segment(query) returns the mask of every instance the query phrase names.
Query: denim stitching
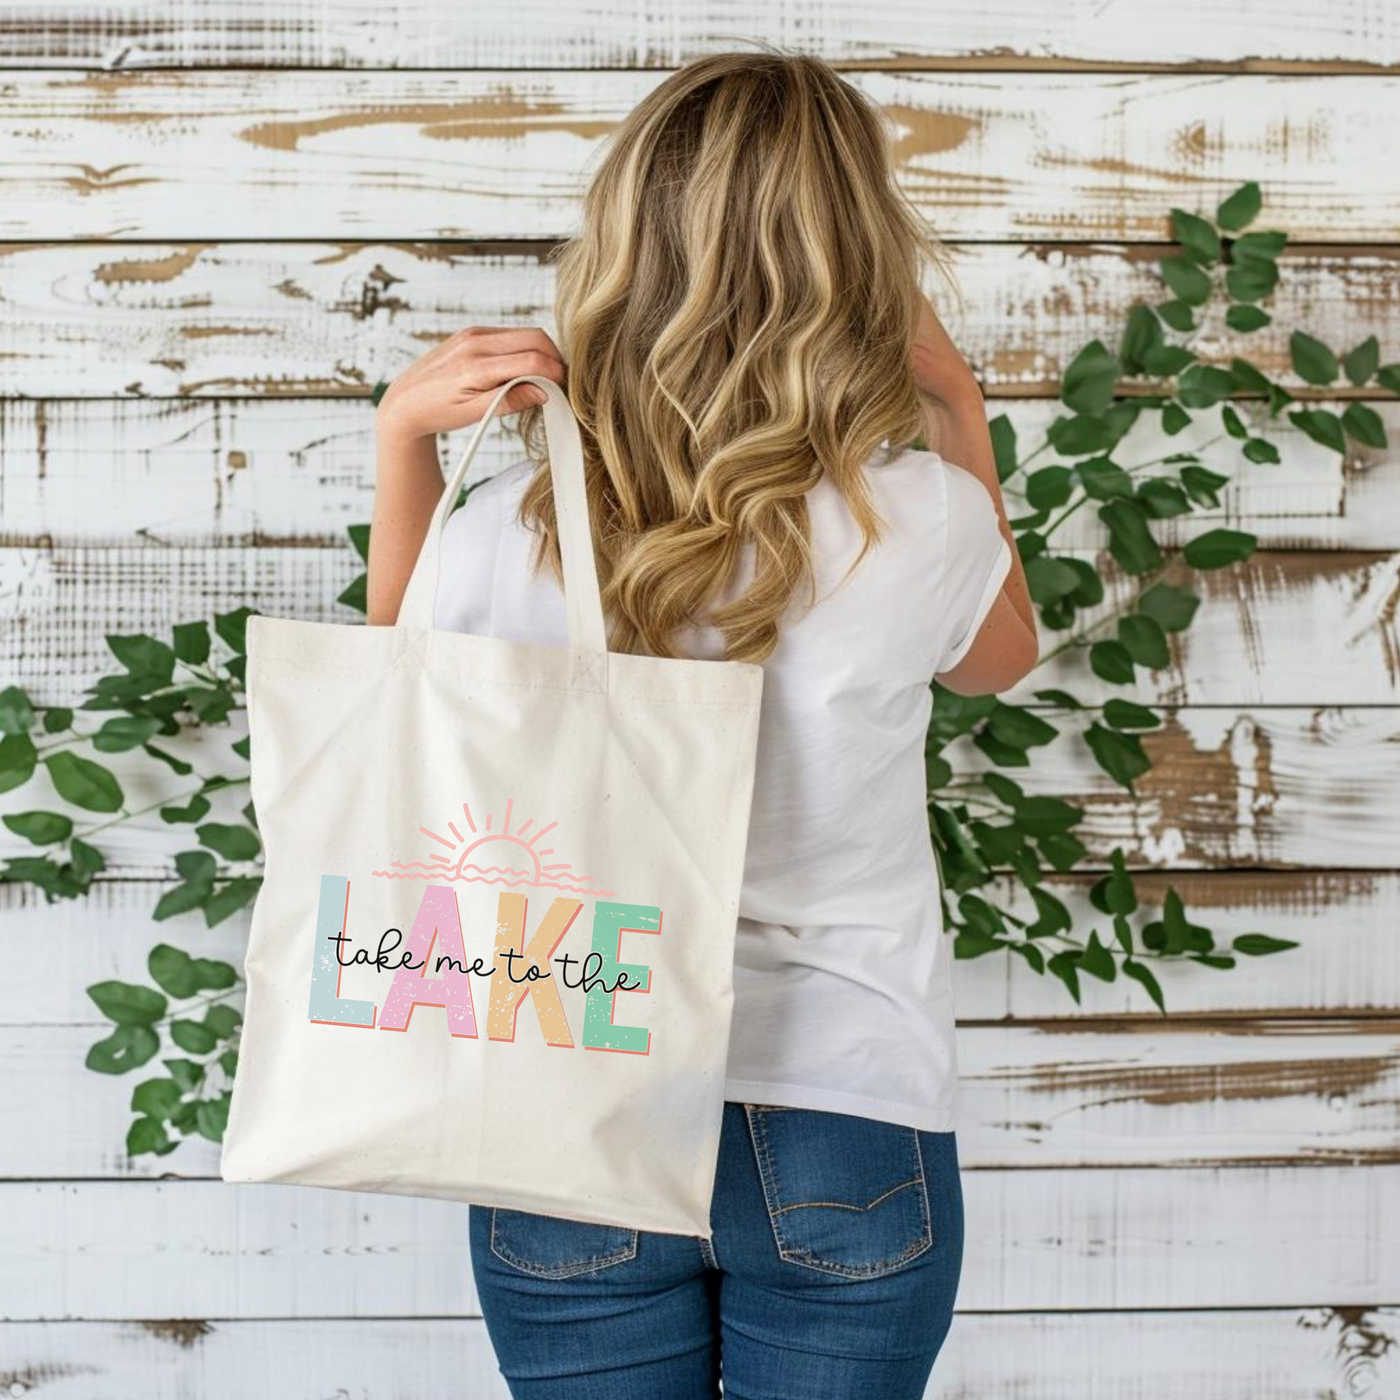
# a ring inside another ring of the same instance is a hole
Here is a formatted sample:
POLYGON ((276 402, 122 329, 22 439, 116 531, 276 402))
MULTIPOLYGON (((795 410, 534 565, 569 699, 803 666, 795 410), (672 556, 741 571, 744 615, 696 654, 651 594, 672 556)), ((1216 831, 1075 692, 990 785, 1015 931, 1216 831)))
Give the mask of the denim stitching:
POLYGON ((635 1258, 638 1246, 638 1232, 634 1229, 629 1231, 630 1242, 610 1254, 601 1254, 577 1261, 563 1261, 554 1265, 546 1265, 523 1259, 498 1242, 496 1236, 497 1208, 493 1207, 491 1217, 490 1252, 509 1265, 533 1276, 558 1280, 571 1278, 583 1273, 594 1272, 635 1258))
MULTIPOLYGON (((891 1272, 930 1249, 934 1243, 927 1192, 927 1180, 917 1130, 910 1129, 919 1166, 919 1179, 923 1182, 920 1207, 922 1227, 920 1237, 898 1255, 893 1258, 858 1267, 823 1259, 807 1250, 787 1244, 782 1234, 778 1217, 786 1211, 805 1205, 838 1204, 817 1202, 794 1203, 791 1207, 775 1205, 775 1200, 780 1200, 777 1172, 772 1160, 762 1119, 764 1106, 745 1105, 771 1226, 780 1258, 803 1267, 852 1279, 870 1279, 891 1272)), ((915 1182, 913 1178, 876 1199, 881 1200, 915 1182)))

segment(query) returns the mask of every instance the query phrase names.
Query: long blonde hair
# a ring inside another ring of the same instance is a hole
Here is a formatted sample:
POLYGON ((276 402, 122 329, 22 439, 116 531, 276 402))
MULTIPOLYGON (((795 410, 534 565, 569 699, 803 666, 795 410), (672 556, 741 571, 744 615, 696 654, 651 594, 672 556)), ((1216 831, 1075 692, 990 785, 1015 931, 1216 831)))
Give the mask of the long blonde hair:
MULTIPOLYGON (((838 488, 863 536, 858 562, 881 537, 884 522, 871 504, 861 467, 884 444, 895 453, 919 438, 924 426, 909 359, 924 263, 940 264, 937 241, 896 183, 882 111, 817 58, 764 50, 706 56, 675 71, 636 106, 617 129, 585 196, 581 231, 559 249, 555 313, 570 402, 580 422, 597 563, 613 649, 674 657, 674 632, 692 620, 720 628, 727 659, 761 662, 778 642, 778 623, 800 582, 813 582, 806 492, 825 474, 838 488), (711 608, 749 540, 755 547, 752 585, 727 605, 711 608)), ((538 408, 517 420, 535 470, 523 497, 519 518, 537 535, 533 567, 562 572, 538 408)))

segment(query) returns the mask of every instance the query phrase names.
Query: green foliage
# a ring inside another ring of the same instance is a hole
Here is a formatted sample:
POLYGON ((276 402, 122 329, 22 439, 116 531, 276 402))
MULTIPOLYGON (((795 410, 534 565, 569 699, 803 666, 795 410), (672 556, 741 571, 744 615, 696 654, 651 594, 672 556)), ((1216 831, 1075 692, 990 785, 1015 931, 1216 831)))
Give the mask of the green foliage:
MULTIPOLYGON (((1038 443, 1022 444, 1005 414, 989 422, 997 472, 1006 488, 1021 558, 1045 634, 1060 637, 1041 662, 1068 656, 1105 684, 1122 687, 1173 663, 1173 637, 1189 629, 1200 605, 1190 575, 1248 559, 1257 542, 1243 531, 1179 528, 1184 546, 1164 548, 1158 523, 1219 509, 1234 467, 1275 465, 1289 436, 1304 436, 1335 452, 1385 446, 1384 424, 1372 408, 1353 399, 1341 413, 1304 399, 1240 354, 1220 364, 1195 345, 1202 330, 1246 336, 1272 323, 1263 302, 1277 286, 1283 234, 1247 230, 1262 206, 1253 182, 1232 193, 1213 214, 1171 210, 1170 228, 1179 249, 1161 260, 1162 299, 1132 307, 1120 332, 1093 339, 1068 363, 1058 397, 1063 409, 1038 443), (1086 505, 1097 516, 1112 568, 1059 544, 1055 535, 1086 505), (1140 421, 1201 445, 1139 461, 1129 449, 1140 421)), ((1170 960, 1219 969, 1296 946, 1266 933, 1243 934, 1222 950, 1171 890, 1158 914, 1142 908, 1121 848, 1089 889, 1089 904, 1103 920, 1084 932, 1045 878, 1086 867, 1082 809, 1069 801, 1032 790, 1035 756, 1056 742, 1081 743, 1105 775, 1131 795, 1152 770, 1153 745, 1169 720, 1160 709, 1124 695, 1092 706, 1062 687, 1037 690, 1030 704, 961 696, 939 691, 925 747, 930 821, 956 957, 1005 952, 1081 1001, 1083 981, 1132 980, 1160 1011, 1166 1003, 1153 966, 1170 960), (958 780, 945 751, 968 742, 980 757, 977 777, 958 780), (1010 884, 1022 892, 1014 911, 997 891, 1010 884)), ((92 683, 78 707, 39 706, 17 685, 0 690, 0 794, 41 778, 69 811, 52 810, 49 792, 2 821, 23 846, 0 870, 0 882, 34 884, 49 901, 84 896, 106 863, 96 838, 145 811, 191 836, 174 861, 177 878, 154 904, 156 922, 197 912, 211 928, 246 907, 257 895, 262 847, 252 803, 234 807, 247 785, 248 738, 230 740, 231 771, 203 774, 162 744, 195 727, 224 727, 245 701, 247 607, 174 625, 169 638, 117 633, 106 639, 119 668, 92 683), (106 756, 141 754, 180 781, 158 801, 133 812, 106 756)), ((238 1056, 240 978, 233 966, 161 941, 149 953, 147 982, 99 981, 88 992, 112 1028, 87 1051, 87 1067, 112 1076, 160 1061, 164 1071, 134 1084, 126 1151, 164 1156, 189 1137, 222 1140, 238 1056)), ((1341 353, 1299 329, 1289 337, 1290 364, 1305 393, 1335 385, 1400 394, 1400 363, 1383 364, 1375 336, 1341 353)), ((363 614, 368 591, 362 571, 337 600, 363 614)), ((369 526, 354 525, 348 541, 362 564, 369 559, 369 526)))

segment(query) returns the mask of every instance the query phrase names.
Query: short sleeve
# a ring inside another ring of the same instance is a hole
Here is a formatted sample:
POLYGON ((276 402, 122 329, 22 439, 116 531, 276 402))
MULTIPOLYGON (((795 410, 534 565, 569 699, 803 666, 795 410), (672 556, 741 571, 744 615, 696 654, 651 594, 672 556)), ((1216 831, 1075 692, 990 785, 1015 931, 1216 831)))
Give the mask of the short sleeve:
POLYGON ((945 549, 940 598, 944 620, 942 650, 933 674, 943 674, 957 665, 970 650, 1009 573, 1012 561, 1010 546, 1002 534, 993 497, 979 479, 966 469, 945 462, 943 466, 945 485, 945 549))

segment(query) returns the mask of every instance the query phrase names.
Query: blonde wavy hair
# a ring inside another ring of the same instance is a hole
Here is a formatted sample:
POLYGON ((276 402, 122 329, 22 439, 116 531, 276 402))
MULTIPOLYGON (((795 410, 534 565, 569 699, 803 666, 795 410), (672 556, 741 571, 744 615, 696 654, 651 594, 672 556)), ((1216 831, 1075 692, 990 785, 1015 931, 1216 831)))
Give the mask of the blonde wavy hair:
MULTIPOLYGON (((838 488, 863 536, 857 565, 883 533, 863 476, 863 464, 884 445, 892 455, 919 439, 924 423, 909 360, 925 263, 943 271, 939 243, 897 184, 882 109, 817 58, 764 50, 707 56, 675 71, 636 106, 617 129, 585 196, 580 232, 557 250, 556 319, 569 399, 581 426, 596 557, 612 649, 675 657, 674 634, 691 621, 720 628, 726 658, 761 663, 777 644, 779 621, 800 584, 813 581, 806 493, 825 474, 838 488), (753 582, 738 598, 713 608, 747 542, 754 545, 753 582)), ((517 422, 529 456, 538 464, 524 494, 519 517, 537 536, 533 567, 562 576, 540 409, 531 408, 517 422)))

